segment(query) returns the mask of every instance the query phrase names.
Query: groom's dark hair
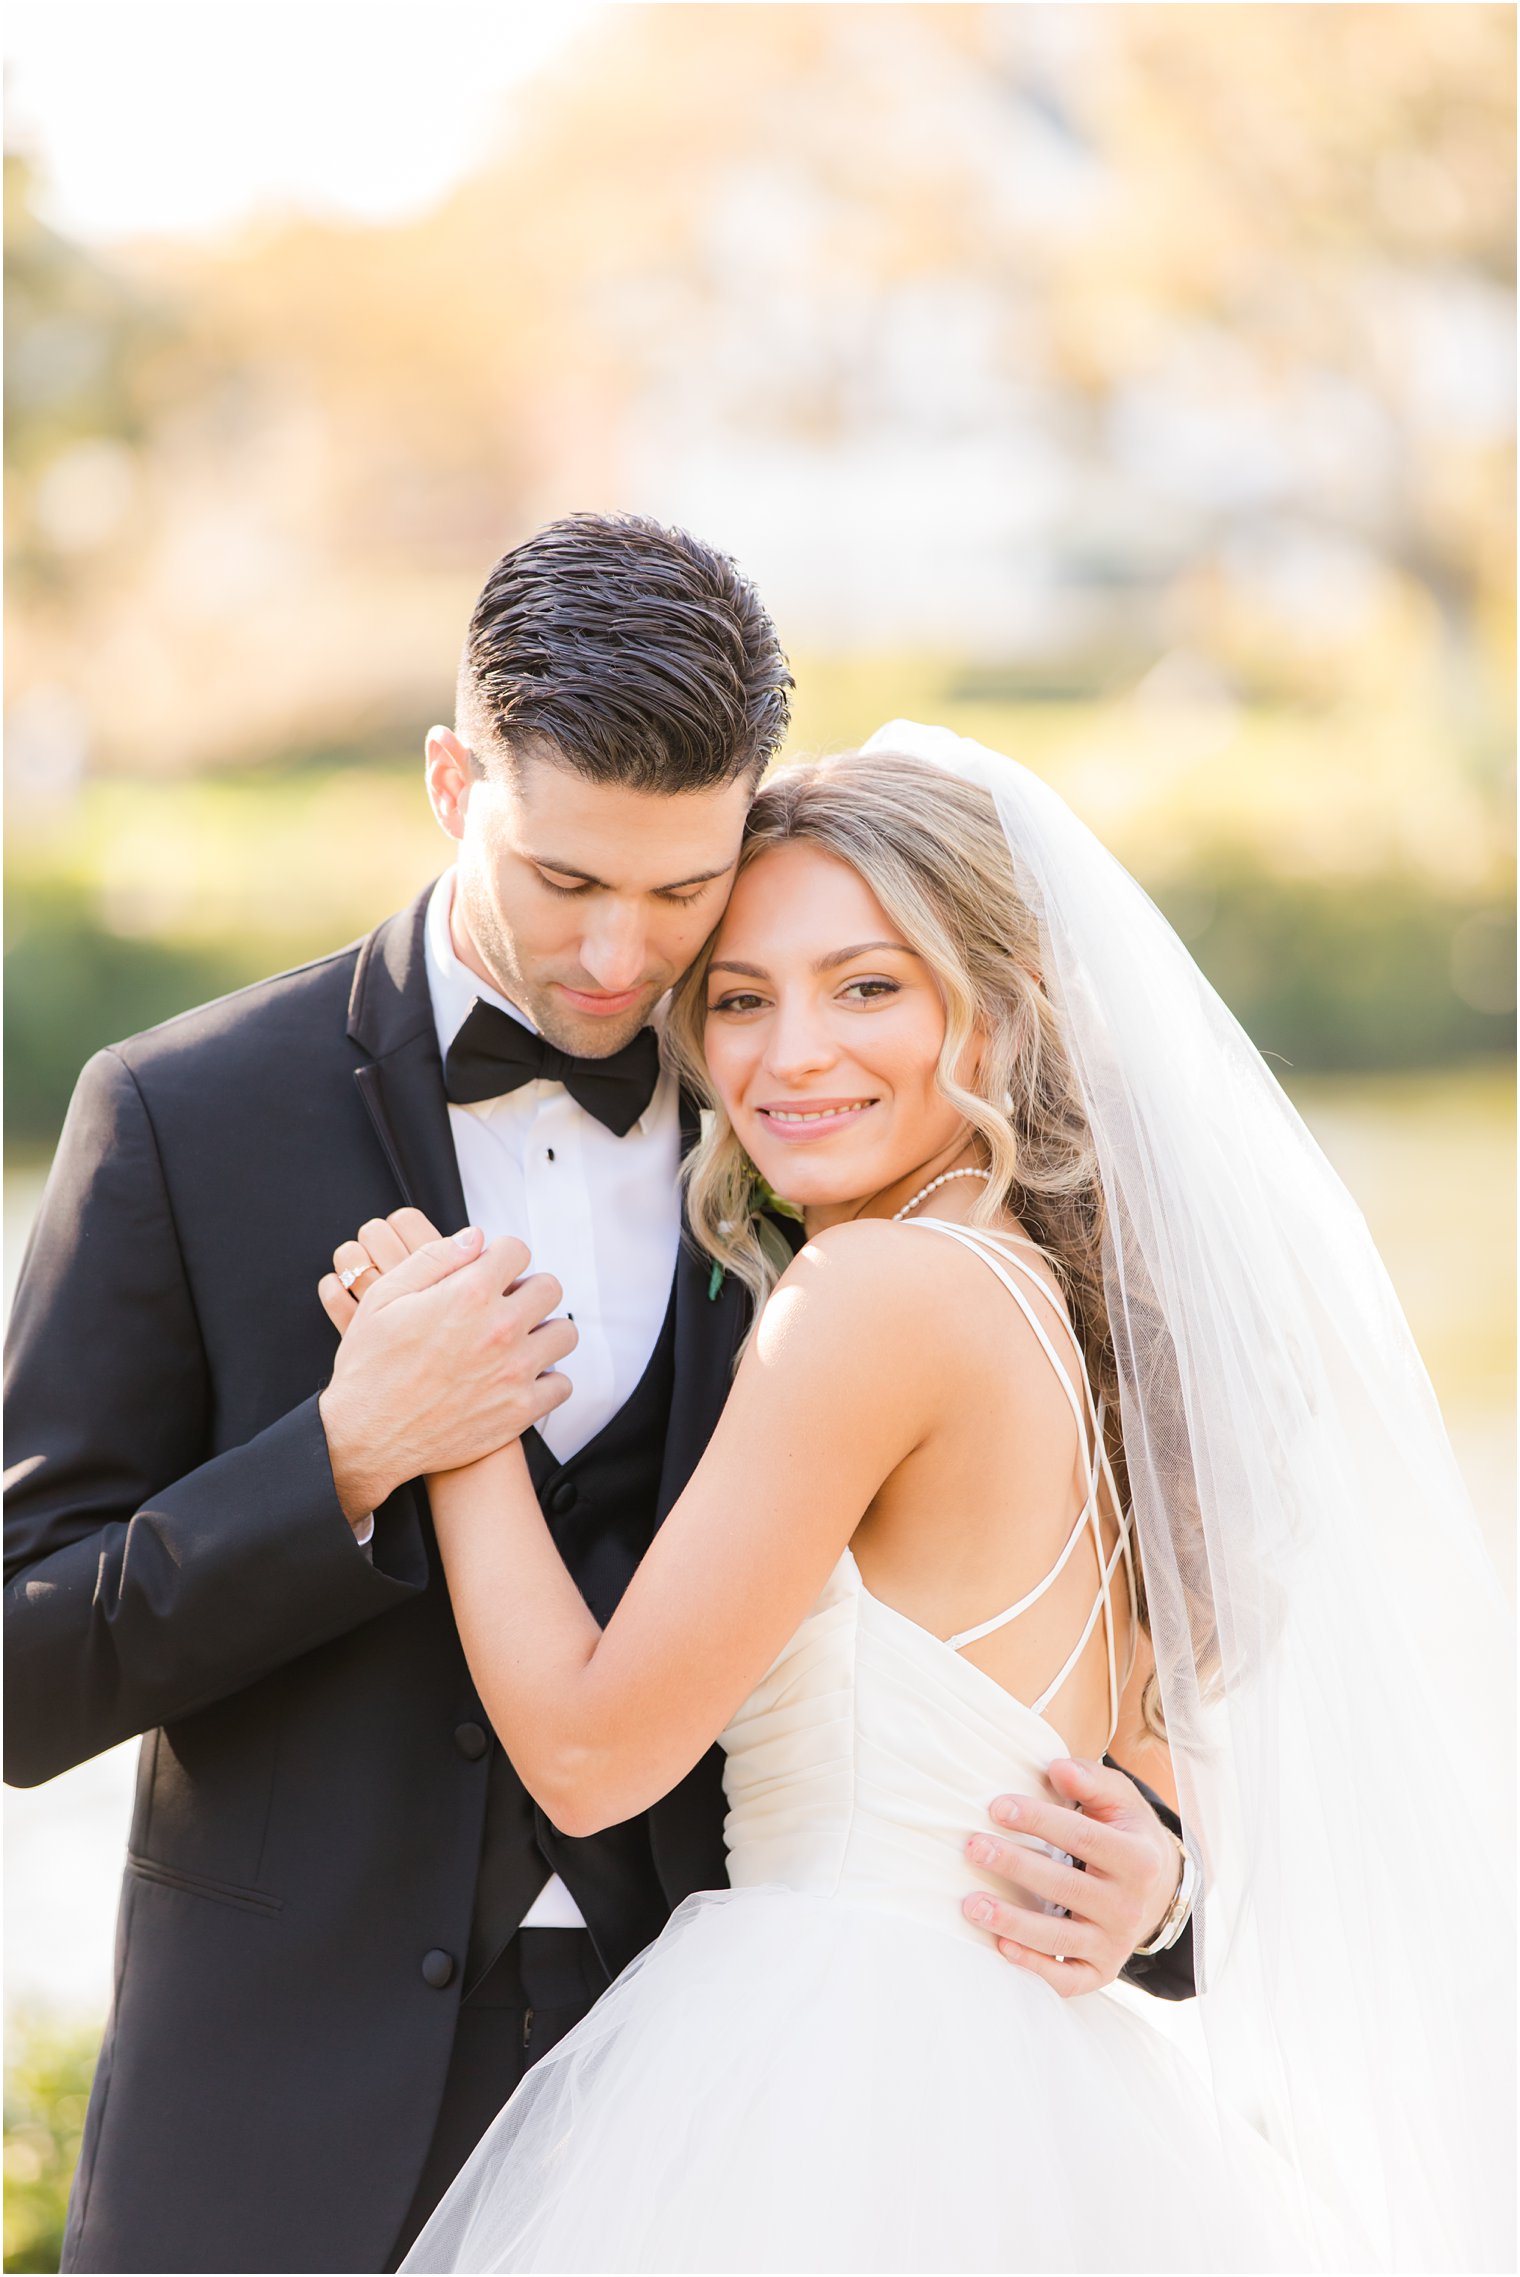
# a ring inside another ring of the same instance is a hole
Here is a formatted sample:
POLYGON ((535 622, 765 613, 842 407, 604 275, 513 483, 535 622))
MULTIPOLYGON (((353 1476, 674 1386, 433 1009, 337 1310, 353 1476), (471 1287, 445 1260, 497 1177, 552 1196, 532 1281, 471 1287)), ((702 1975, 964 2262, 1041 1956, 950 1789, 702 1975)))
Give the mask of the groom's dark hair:
POLYGON ((754 588, 730 558, 683 532, 640 517, 580 514, 550 523, 498 560, 474 608, 460 665, 455 727, 483 771, 540 755, 594 779, 654 793, 709 789, 761 772, 785 736, 793 681, 774 627, 754 588))

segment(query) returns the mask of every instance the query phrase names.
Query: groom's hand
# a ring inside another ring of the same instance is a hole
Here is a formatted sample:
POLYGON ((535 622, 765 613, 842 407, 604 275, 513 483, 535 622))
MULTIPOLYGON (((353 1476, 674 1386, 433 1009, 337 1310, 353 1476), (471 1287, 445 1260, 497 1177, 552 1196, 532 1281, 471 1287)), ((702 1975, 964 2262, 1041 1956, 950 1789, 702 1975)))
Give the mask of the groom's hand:
POLYGON ((1137 1946, 1149 1940, 1166 1914, 1178 1886, 1183 1861, 1176 1841, 1125 1773, 1079 1759, 1060 1759, 1049 1766, 1047 1775, 1064 1803, 1023 1795, 1000 1796, 990 1807, 996 1824, 1067 1853, 1085 1870, 1016 1841, 978 1833, 967 1840, 966 1855, 985 1871, 1012 1885, 1009 1902, 982 1892, 962 1901, 966 1916, 992 1933, 1004 1958, 1040 1976, 1063 1996, 1093 1991, 1114 1981, 1137 1946), (1042 1911, 1030 1898, 1047 1900, 1066 1909, 1065 1914, 1042 1911))
MULTIPOLYGON (((510 1236, 483 1245, 479 1229, 469 1228, 449 1239, 426 1242, 369 1285, 345 1326, 331 1381, 319 1400, 339 1502, 352 1524, 407 1480, 464 1465, 501 1448, 562 1403, 572 1388, 556 1365, 574 1349, 578 1333, 568 1320, 550 1317, 562 1300, 561 1286, 548 1273, 521 1277, 530 1261, 526 1246, 510 1236)), ((324 1308, 328 1308, 330 1275, 322 1285, 324 1308)))

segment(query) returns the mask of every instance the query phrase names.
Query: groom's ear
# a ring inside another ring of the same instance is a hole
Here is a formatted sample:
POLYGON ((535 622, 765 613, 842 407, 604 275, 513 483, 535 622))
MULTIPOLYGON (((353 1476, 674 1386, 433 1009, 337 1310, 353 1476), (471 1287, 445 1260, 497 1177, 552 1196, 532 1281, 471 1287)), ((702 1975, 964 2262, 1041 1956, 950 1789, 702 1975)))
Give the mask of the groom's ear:
POLYGON ((425 779, 429 801, 435 818, 446 834, 457 840, 463 835, 468 794, 477 774, 471 753, 452 729, 442 726, 435 726, 429 730, 425 743, 425 779))

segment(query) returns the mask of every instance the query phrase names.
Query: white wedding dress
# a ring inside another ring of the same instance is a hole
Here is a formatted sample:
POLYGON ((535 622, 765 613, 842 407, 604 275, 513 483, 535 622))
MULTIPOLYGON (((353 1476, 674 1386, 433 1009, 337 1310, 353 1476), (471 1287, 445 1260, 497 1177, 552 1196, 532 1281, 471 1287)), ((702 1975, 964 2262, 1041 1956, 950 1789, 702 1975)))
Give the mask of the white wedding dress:
POLYGON ((1109 1585, 1125 1542, 1103 1555, 1093 1401, 1077 1354, 1078 1391, 1008 1267, 1037 1280, 1012 1250, 967 1227, 917 1219, 981 1255, 1021 1306, 1066 1386, 1087 1448, 1089 1495, 1055 1570, 1016 1607, 954 1640, 941 1640, 871 1595, 847 1550, 810 1613, 724 1733, 730 1888, 691 1897, 575 2030, 536 2065, 483 2139, 402 2264, 406 2271, 1268 2271, 1357 2265, 1361 2257, 1326 2243, 1273 2151, 1247 2126, 1222 2115, 1204 2081, 1161 2035, 1104 1992, 1068 2001, 1006 1960, 960 1910, 975 1877, 962 1848, 1000 1791, 1048 1792, 1046 1766, 1069 1750, 1040 1712, 1067 1670, 1029 1707, 954 1649, 1010 1619, 1044 1590, 1084 1537, 1096 1546, 1099 1589, 1069 1669, 1102 1618, 1117 1709, 1109 1585))

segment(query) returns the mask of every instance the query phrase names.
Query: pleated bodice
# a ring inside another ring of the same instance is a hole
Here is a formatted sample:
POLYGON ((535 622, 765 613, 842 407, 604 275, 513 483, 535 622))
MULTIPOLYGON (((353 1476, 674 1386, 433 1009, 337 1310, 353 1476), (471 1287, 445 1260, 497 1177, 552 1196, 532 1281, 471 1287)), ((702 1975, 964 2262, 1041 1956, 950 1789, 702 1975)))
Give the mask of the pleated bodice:
POLYGON ((852 1554, 846 1550, 809 1615, 723 1734, 730 1886, 775 1885, 867 1903, 985 1944, 988 1936, 964 1917, 959 1901, 980 1883, 1006 1897, 1006 1888, 980 1876, 963 1851, 967 1835, 989 1829, 987 1810, 996 1795, 1012 1790, 1050 1794, 1045 1767, 1069 1751, 1053 1727, 946 1644, 868 1592, 852 1554))

